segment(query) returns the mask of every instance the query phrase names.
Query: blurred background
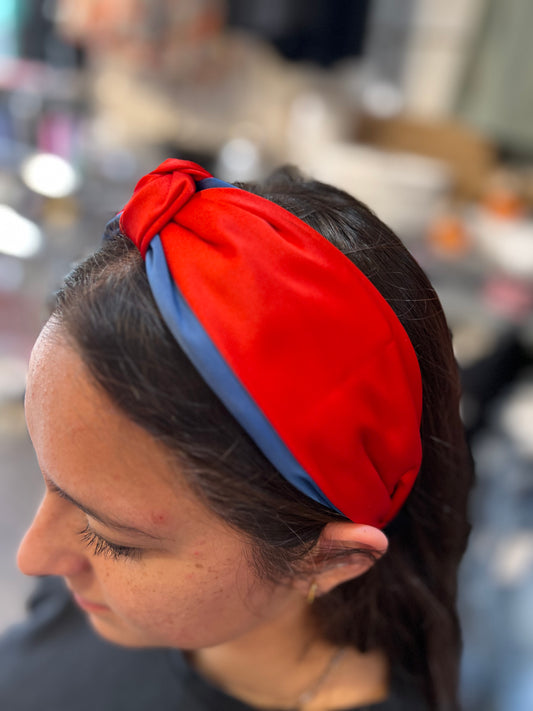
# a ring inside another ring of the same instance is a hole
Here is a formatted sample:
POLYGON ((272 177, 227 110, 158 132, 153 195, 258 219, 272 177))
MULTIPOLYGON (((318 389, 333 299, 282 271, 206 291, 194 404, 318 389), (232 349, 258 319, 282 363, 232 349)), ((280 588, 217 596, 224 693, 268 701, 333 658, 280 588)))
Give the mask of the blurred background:
POLYGON ((72 263, 98 246, 104 224, 122 207, 138 178, 168 156, 196 160, 225 180, 255 180, 280 163, 293 163, 314 176, 353 192, 394 228, 430 275, 445 305, 463 378, 463 416, 477 464, 478 482, 472 502, 473 535, 462 572, 460 605, 465 639, 462 691, 466 711, 531 711, 533 704, 533 91, 533 3, 526 0, 109 0, 0 0, 0 631, 23 617, 25 599, 32 583, 17 572, 14 558, 17 544, 43 492, 24 424, 22 405, 27 360, 31 345, 46 315, 46 302, 72 263))

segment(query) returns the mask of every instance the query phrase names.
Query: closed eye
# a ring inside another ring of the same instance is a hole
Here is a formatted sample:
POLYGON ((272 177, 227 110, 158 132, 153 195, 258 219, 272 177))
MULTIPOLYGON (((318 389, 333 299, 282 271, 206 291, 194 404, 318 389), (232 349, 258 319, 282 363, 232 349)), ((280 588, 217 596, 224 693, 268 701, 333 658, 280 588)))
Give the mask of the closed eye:
POLYGON ((91 549, 93 554, 116 560, 122 557, 137 560, 142 556, 142 549, 122 545, 113 543, 107 540, 92 530, 88 524, 83 530, 78 532, 78 534, 87 547, 91 549))

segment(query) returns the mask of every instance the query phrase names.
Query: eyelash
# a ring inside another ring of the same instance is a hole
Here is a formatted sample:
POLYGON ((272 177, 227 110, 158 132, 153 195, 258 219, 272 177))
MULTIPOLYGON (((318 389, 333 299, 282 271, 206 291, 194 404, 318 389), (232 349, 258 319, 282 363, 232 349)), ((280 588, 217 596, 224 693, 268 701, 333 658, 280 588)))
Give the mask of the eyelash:
POLYGON ((88 548, 92 548, 93 555, 99 555, 116 560, 122 557, 133 559, 139 559, 142 553, 141 549, 111 543, 90 529, 88 523, 83 530, 77 533, 88 548))

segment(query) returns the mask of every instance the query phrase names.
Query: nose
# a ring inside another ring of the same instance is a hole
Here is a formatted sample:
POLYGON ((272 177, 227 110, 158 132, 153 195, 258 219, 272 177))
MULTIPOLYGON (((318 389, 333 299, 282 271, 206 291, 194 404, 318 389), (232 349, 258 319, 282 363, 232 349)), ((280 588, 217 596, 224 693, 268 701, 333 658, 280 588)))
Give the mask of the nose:
POLYGON ((33 576, 54 575, 66 577, 71 577, 89 569, 91 564, 80 545, 80 541, 76 537, 76 525, 80 528, 79 521, 74 521, 73 517, 80 513, 68 510, 69 504, 52 500, 53 494, 47 492, 35 516, 33 521, 20 544, 17 556, 17 564, 21 572, 26 575, 33 576))

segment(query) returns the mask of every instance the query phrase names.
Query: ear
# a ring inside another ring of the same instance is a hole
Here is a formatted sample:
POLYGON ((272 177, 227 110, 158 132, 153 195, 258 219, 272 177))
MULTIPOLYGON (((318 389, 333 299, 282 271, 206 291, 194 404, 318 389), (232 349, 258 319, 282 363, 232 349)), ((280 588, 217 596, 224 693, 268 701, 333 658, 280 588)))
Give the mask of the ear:
POLYGON ((379 529, 369 525, 359 524, 348 522, 333 522, 326 525, 323 530, 318 542, 311 555, 310 561, 313 568, 308 574, 294 581, 294 587, 307 596, 310 588, 314 584, 317 596, 323 595, 342 583, 358 577, 371 568, 376 560, 380 558, 386 553, 388 546, 387 536, 379 529))

